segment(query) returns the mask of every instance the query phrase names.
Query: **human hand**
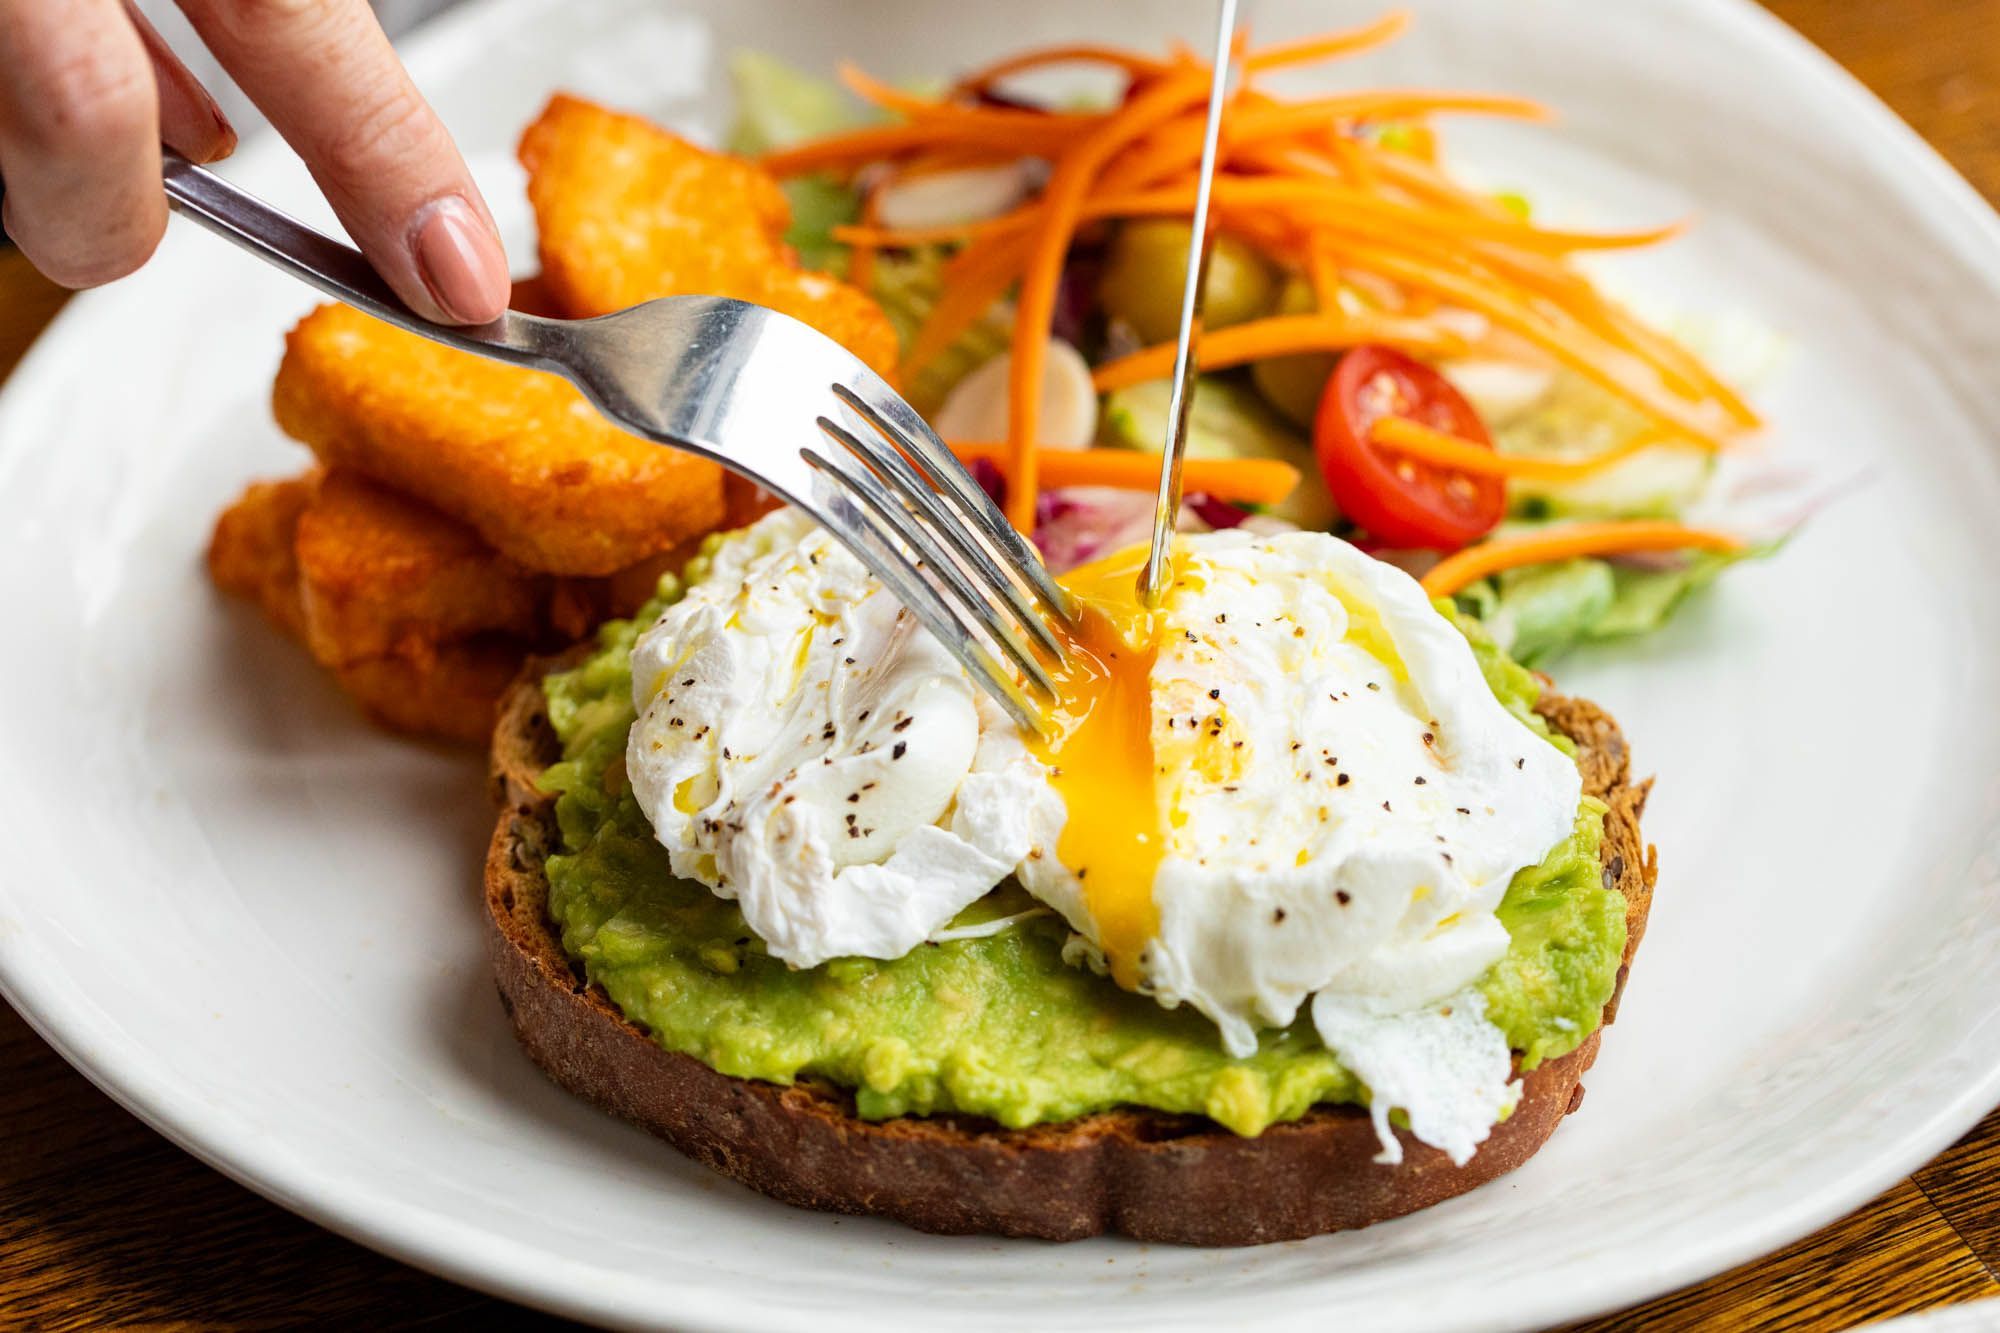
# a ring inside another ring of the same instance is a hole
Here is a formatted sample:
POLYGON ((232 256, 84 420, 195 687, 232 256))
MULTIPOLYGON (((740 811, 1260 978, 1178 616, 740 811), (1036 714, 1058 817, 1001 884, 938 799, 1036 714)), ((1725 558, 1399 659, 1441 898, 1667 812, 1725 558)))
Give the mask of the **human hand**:
MULTIPOLYGON (((447 131, 410 80, 364 0, 178 0, 202 40, 303 159, 357 246, 413 311, 444 323, 481 323, 507 308, 507 263, 490 215, 447 131)), ((212 162, 231 153, 237 140, 219 107, 143 17, 121 0, 0 0, 0 178, 6 186, 0 221, 30 262, 63 286, 90 287, 123 276, 145 263, 164 233, 167 209, 161 181, 162 142, 196 162, 212 162)))

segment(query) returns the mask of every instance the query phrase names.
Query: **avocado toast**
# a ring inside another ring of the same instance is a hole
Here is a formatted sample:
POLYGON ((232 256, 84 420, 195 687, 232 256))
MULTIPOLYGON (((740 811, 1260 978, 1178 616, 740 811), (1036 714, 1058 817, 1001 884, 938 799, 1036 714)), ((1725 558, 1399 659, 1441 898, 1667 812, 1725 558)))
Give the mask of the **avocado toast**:
MULTIPOLYGON (((1356 1227, 1430 1206, 1525 1162, 1581 1098, 1580 1077, 1597 1053, 1596 1023, 1564 1019, 1580 1036, 1516 1052, 1522 1095, 1464 1166, 1404 1132, 1401 1164, 1382 1165, 1362 1089, 1321 1051, 1287 1050, 1257 1086, 1318 1088, 1328 1095, 1306 1106, 1285 1106, 1275 1091, 1253 1106, 1214 1104, 1230 1128, 1211 1116, 1144 1105, 1113 1105, 1049 1120, 1027 1111, 1016 1129, 949 1106, 929 1114, 903 1113, 875 1087, 898 1085, 898 1071, 865 1071, 844 1081, 806 1067, 788 1082, 720 1073, 717 1066, 756 1067, 712 1026, 653 1035, 630 1019, 566 948, 551 910, 547 861, 599 836, 611 822, 574 804, 565 833, 553 788, 579 775, 550 777, 565 751, 549 713, 551 675, 572 742, 592 709, 619 711, 620 680, 577 695, 586 663, 615 664, 631 632, 613 627, 602 643, 532 664, 504 701, 493 750, 494 793, 501 810, 484 872, 489 948, 501 994, 525 1050, 559 1084, 759 1191, 798 1206, 890 1217, 924 1230, 1073 1239, 1113 1231, 1139 1239, 1213 1245, 1254 1244, 1356 1227)), ((1533 706, 1553 734, 1569 738, 1588 801, 1603 803, 1595 871, 1621 921, 1622 947, 1583 1002, 1608 1023, 1645 922, 1655 867, 1637 827, 1647 785, 1631 783, 1625 741, 1610 717, 1587 702, 1544 693, 1533 706)), ((714 984, 747 986, 754 1011, 757 968, 777 965, 690 939, 681 951, 702 959, 686 988, 715 1008, 714 984)), ((851 1008, 884 965, 839 959, 812 972, 851 1008)), ((1072 967, 1078 991, 1124 1015, 1128 1003, 1163 1025, 1181 1019, 1072 967)), ((1119 1064, 1164 1058, 1150 1027, 1113 1057, 1119 1064)), ((594 765, 589 776, 599 789, 622 787, 623 761, 594 765)), ((1208 1081, 1210 1093, 1233 1084, 1226 1074, 1208 1081)), ((1513 682, 1534 679, 1504 663, 1513 682)), ((601 723, 621 735, 625 718, 601 723)))

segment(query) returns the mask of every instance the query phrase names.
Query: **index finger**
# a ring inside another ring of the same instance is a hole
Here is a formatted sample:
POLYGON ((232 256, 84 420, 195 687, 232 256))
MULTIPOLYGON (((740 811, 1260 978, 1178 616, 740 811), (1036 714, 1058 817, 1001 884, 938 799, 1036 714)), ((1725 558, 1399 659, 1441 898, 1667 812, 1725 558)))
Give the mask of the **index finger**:
POLYGON ((477 323, 496 318, 506 307, 509 288, 505 256, 485 203, 442 123, 413 84, 364 0, 180 0, 201 38, 303 159, 356 244, 403 299, 421 314, 448 322, 477 323))

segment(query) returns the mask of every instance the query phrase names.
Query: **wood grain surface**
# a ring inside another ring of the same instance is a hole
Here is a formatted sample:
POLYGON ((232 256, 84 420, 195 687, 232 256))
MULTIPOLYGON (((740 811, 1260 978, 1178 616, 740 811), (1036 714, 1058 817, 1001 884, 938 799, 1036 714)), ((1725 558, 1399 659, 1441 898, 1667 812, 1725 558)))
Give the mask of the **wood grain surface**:
MULTIPOLYGON (((0 1004, 0 1329, 203 1328, 248 1330, 300 1325, 392 1329, 447 1325, 564 1326, 401 1266, 290 1215, 174 1148, 77 1075, 11 1011, 0 1004)), ((1599 1333, 1631 1329, 1838 1330, 1908 1311, 2000 1294, 2000 1110, 1945 1154, 1855 1214, 1772 1255, 1651 1303, 1573 1327, 1599 1333)), ((1769 7, 1847 66, 1943 152, 1990 199, 2000 203, 2000 0, 1769 0, 1769 7)), ((5 373, 61 300, 12 251, 0 251, 0 373, 5 373)))

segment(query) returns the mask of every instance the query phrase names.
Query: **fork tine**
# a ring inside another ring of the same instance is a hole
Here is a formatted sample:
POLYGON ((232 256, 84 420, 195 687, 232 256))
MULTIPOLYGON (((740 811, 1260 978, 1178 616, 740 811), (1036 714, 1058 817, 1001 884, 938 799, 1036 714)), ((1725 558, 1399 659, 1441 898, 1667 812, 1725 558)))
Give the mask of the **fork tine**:
POLYGON ((832 463, 809 452, 802 453, 806 463, 832 482, 837 490, 828 502, 814 505, 814 517, 887 587, 903 606, 911 611, 932 635, 991 695, 1020 727, 1034 734, 1046 734, 1048 723, 1045 716, 1007 672, 995 660, 932 585, 918 575, 908 555, 894 548, 865 516, 870 504, 854 479, 832 463))
MULTIPOLYGON (((923 418, 886 387, 866 398, 848 384, 835 383, 832 391, 918 466, 936 489, 954 502, 963 514, 987 539, 996 552, 1055 618, 1067 624, 1075 621, 1074 601, 1054 580, 1030 543, 1009 523, 923 418)), ((863 381, 872 392, 876 385, 863 381)))
POLYGON ((820 425, 876 474, 905 505, 915 511, 930 533, 941 535, 960 558, 960 565, 1010 608, 1016 618, 1057 663, 1065 659, 1065 646, 1048 624, 1048 618, 976 537, 892 440, 870 431, 868 439, 831 425, 822 417, 820 425))
POLYGON ((855 472, 834 469, 809 452, 805 459, 823 472, 838 471, 841 480, 888 529, 932 571, 971 622, 1001 648, 1029 681, 1049 699, 1057 695, 1056 685, 1017 630, 973 584, 920 518, 902 505, 890 487, 872 469, 872 462, 860 441, 838 424, 822 416, 817 422, 821 430, 847 448, 863 466, 855 472))

